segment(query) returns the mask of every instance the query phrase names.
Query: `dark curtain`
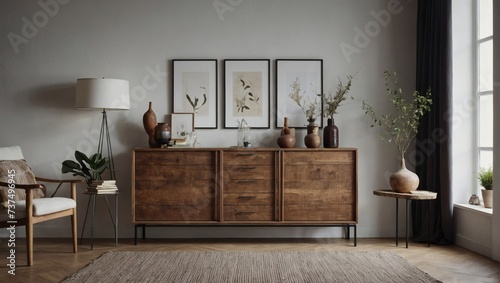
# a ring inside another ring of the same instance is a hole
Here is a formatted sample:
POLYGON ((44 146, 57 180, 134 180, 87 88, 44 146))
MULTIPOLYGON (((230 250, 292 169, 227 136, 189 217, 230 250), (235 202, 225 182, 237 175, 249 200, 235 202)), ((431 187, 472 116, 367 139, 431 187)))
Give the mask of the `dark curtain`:
POLYGON ((452 0, 418 0, 417 27, 417 59, 416 90, 423 94, 427 89, 431 89, 433 102, 430 112, 423 116, 421 122, 416 139, 415 154, 415 160, 416 172, 420 178, 420 184, 419 189, 437 192, 439 197, 434 201, 413 201, 412 206, 413 240, 419 242, 426 242, 429 235, 432 243, 437 244, 448 244, 453 242, 452 194, 451 181, 452 164, 451 159, 451 122, 448 116, 451 112, 452 74, 452 45, 451 14, 452 0), (430 208, 430 217, 427 216, 430 208))

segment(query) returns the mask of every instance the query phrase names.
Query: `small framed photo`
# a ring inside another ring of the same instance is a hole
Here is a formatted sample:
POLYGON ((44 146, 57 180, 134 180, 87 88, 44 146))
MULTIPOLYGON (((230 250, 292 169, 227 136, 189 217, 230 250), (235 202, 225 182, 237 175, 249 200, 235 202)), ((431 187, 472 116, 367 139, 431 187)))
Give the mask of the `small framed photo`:
POLYGON ((170 118, 171 116, 171 139, 185 139, 195 130, 194 123, 194 113, 171 113, 170 118))
POLYGON ((172 72, 173 76, 172 91, 173 96, 172 107, 172 112, 184 112, 182 113, 192 112, 196 116, 195 123, 195 128, 200 129, 217 129, 217 119, 218 115, 217 110, 218 105, 217 96, 217 59, 201 59, 191 60, 177 59, 172 61, 172 72))
POLYGON ((323 124, 322 113, 323 115, 322 97, 317 95, 323 93, 323 59, 277 59, 276 64, 276 127, 281 129, 284 125, 284 117, 288 117, 288 123, 289 127, 298 128, 306 128, 308 123, 307 119, 306 111, 313 112, 318 126, 322 128, 323 124))
POLYGON ((224 62, 224 92, 225 96, 224 101, 225 108, 224 111, 224 128, 238 128, 238 123, 244 119, 251 128, 266 129, 270 128, 270 59, 226 59, 224 62))

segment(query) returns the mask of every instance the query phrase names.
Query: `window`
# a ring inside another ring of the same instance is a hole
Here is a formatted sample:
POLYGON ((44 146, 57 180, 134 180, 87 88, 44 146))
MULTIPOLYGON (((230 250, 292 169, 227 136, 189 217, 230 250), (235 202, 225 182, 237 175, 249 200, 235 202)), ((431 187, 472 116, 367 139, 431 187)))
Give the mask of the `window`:
POLYGON ((476 79, 477 123, 477 163, 479 168, 488 168, 493 166, 493 0, 477 0, 476 45, 477 50, 476 65, 476 71, 477 75, 476 79))

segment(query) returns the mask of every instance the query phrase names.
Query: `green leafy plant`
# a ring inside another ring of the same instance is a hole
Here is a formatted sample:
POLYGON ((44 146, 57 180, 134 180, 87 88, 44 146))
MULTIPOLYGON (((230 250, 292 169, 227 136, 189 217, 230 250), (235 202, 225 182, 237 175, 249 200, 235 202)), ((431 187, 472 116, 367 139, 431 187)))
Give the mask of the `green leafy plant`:
POLYGON ((479 172, 477 173, 477 177, 479 180, 480 181, 480 185, 486 189, 487 190, 492 190, 493 188, 493 171, 492 167, 488 167, 490 168, 480 168, 479 172))
POLYGON ((337 114, 337 109, 345 99, 346 101, 346 95, 350 90, 354 76, 349 74, 347 77, 347 83, 343 83, 340 78, 338 78, 339 82, 338 81, 337 89, 335 95, 330 94, 328 95, 322 94, 323 102, 324 108, 323 106, 324 116, 328 118, 333 119, 334 114, 337 114))
POLYGON ((391 73, 385 70, 384 75, 387 95, 394 107, 395 112, 381 115, 377 115, 372 106, 365 100, 363 100, 363 109, 367 115, 371 117, 373 121, 372 127, 379 125, 383 130, 381 138, 387 140, 396 144, 401 158, 404 158, 404 155, 412 140, 417 134, 421 118, 426 112, 430 111, 432 102, 430 89, 429 88, 423 96, 417 91, 412 92, 412 99, 408 100, 404 98, 403 93, 398 81, 396 73, 391 73))
POLYGON ((106 158, 102 157, 100 153, 96 153, 89 157, 83 153, 79 151, 75 151, 75 158, 77 162, 70 160, 66 160, 62 162, 62 173, 71 173, 75 176, 79 176, 84 177, 88 185, 90 186, 94 180, 101 180, 101 174, 106 170, 108 166, 108 162, 106 158))
POLYGON ((247 98, 248 96, 248 100, 252 102, 257 103, 259 102, 260 98, 255 96, 254 95, 251 89, 251 84, 250 80, 248 83, 243 80, 244 79, 240 79, 242 90, 241 96, 239 98, 235 96, 235 99, 237 107, 237 112, 243 113, 245 109, 246 110, 250 110, 250 108, 247 103, 247 98))

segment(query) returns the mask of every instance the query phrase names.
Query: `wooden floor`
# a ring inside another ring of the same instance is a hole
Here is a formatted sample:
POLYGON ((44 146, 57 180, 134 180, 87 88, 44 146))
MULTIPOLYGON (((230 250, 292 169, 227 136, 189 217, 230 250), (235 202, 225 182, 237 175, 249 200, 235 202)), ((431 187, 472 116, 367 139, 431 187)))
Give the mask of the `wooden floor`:
POLYGON ((6 240, 2 239, 0 243, 0 282, 58 282, 82 268, 107 251, 164 251, 179 250, 186 251, 190 250, 203 251, 279 251, 294 250, 317 251, 391 251, 397 253, 428 274, 444 282, 500 282, 500 264, 485 257, 457 246, 434 246, 428 247, 424 244, 410 242, 410 246, 406 250, 403 239, 397 248, 393 239, 358 239, 358 247, 353 247, 352 242, 342 239, 230 239, 190 240, 154 239, 140 240, 138 246, 134 245, 133 239, 121 239, 119 245, 115 247, 113 239, 97 239, 91 251, 88 240, 84 240, 77 254, 72 253, 71 242, 67 239, 62 240, 52 239, 35 239, 34 267, 26 267, 25 247, 21 241, 17 241, 16 254, 16 276, 9 275, 6 267, 8 250, 6 240))

